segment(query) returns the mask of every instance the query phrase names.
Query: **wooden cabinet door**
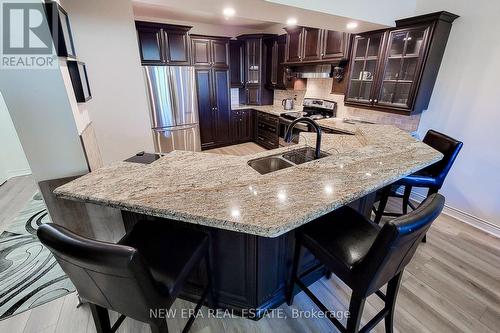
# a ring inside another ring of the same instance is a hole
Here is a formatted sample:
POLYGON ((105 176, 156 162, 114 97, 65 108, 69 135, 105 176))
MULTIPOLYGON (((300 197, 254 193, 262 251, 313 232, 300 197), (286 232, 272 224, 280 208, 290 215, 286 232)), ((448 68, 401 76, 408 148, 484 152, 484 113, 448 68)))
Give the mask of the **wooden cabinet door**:
POLYGON ((316 28, 303 28, 303 52, 302 56, 301 61, 313 61, 321 59, 321 30, 316 28))
POLYGON ((160 63, 164 62, 162 40, 161 29, 157 28, 147 27, 142 27, 138 26, 137 30, 141 60, 142 64, 149 64, 160 63))
POLYGON ((286 62, 300 62, 302 57, 302 46, 303 28, 296 28, 294 29, 287 29, 286 55, 286 62))
POLYGON ((247 39, 246 42, 246 60, 245 64, 246 68, 246 84, 261 84, 261 39, 247 39))
POLYGON ((329 60, 330 59, 334 60, 339 59, 343 59, 348 57, 348 53, 350 34, 342 32, 327 30, 323 30, 323 40, 321 54, 321 58, 325 60, 329 60))
POLYGON ((260 86, 248 86, 248 84, 246 89, 247 99, 247 103, 245 104, 252 105, 260 105, 260 86))
POLYGON ((166 52, 166 63, 170 65, 190 65, 190 57, 188 36, 187 31, 177 30, 164 30, 164 38, 166 46, 165 48, 166 52))
POLYGON ((266 87, 273 89, 286 89, 285 83, 286 81, 286 66, 282 63, 285 61, 286 43, 286 35, 283 35, 267 40, 266 41, 267 52, 266 67, 266 87))
POLYGON ((430 25, 421 25, 416 27, 394 30, 389 33, 383 60, 381 63, 381 69, 379 73, 377 90, 374 95, 373 105, 387 107, 399 110, 411 110, 414 104, 416 92, 419 82, 425 55, 425 51, 430 31, 430 25))
POLYGON ((254 134, 253 110, 241 110, 240 113, 239 120, 240 124, 239 129, 239 138, 240 142, 245 142, 253 140, 254 134))
POLYGON ((203 149, 206 149, 216 145, 217 139, 216 135, 215 112, 215 108, 212 102, 213 97, 212 84, 212 78, 211 69, 205 68, 197 68, 195 71, 197 91, 198 106, 201 143, 203 149))
POLYGON ((376 33, 368 33, 359 35, 354 38, 353 46, 349 68, 349 76, 345 98, 346 103, 350 103, 358 105, 372 105, 374 100, 373 96, 377 88, 379 65, 382 54, 382 47, 384 39, 384 32, 378 32, 376 33))
POLYGON ((244 88, 244 65, 245 61, 244 57, 245 43, 241 41, 235 40, 231 40, 229 45, 230 51, 229 50, 230 56, 230 80, 232 88, 244 88))
POLYGON ((230 127, 231 115, 229 93, 229 73, 227 69, 213 69, 213 84, 215 113, 216 123, 215 129, 216 131, 216 140, 218 145, 226 144, 231 142, 230 127))
POLYGON ((222 40, 211 40, 211 54, 212 58, 211 62, 214 67, 223 68, 229 68, 229 45, 228 41, 222 40))
POLYGON ((192 59, 193 65, 198 66, 211 66, 211 60, 210 41, 209 39, 197 38, 191 38, 191 45, 192 59))

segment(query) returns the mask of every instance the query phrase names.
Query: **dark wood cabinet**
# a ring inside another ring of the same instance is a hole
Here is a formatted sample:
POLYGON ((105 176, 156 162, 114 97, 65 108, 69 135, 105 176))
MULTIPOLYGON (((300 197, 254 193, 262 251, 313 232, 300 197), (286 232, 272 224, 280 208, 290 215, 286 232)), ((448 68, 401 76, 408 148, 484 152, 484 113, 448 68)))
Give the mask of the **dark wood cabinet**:
POLYGON ((240 40, 230 40, 229 48, 230 60, 230 76, 231 88, 243 88, 245 84, 245 72, 245 43, 240 40))
POLYGON ((206 67, 195 68, 196 83, 198 102, 198 108, 200 124, 200 132, 202 149, 209 149, 229 144, 231 140, 230 131, 230 122, 231 118, 229 96, 229 81, 228 70, 206 67))
POLYGON ((284 64, 285 60, 286 42, 286 35, 282 35, 275 37, 266 39, 265 42, 267 47, 268 53, 266 61, 267 61, 266 82, 266 87, 273 89, 286 89, 287 75, 286 71, 286 67, 284 64))
POLYGON ((320 60, 322 52, 321 50, 322 44, 322 36, 323 30, 315 28, 303 28, 303 48, 301 58, 302 61, 311 61, 320 60))
POLYGON ((349 78, 345 98, 345 104, 349 105, 367 107, 378 110, 407 114, 412 112, 419 113, 427 108, 432 92, 453 20, 458 16, 447 12, 441 12, 397 21, 395 28, 380 32, 367 33, 355 37, 351 54, 349 78))
POLYGON ((256 118, 256 129, 255 142, 265 148, 270 149, 274 149, 279 147, 279 117, 264 112, 258 111, 256 118))
POLYGON ((302 57, 302 51, 303 31, 303 27, 298 27, 294 28, 286 28, 287 33, 286 50, 286 62, 293 63, 300 62, 302 57))
POLYGON ((321 29, 305 27, 295 27, 293 28, 287 28, 286 49, 286 55, 285 62, 293 64, 302 63, 335 62, 348 59, 351 35, 347 33, 321 29))
POLYGON ((263 42, 268 38, 274 37, 276 35, 264 34, 251 35, 242 35, 237 37, 239 41, 243 42, 245 46, 244 51, 244 86, 239 91, 241 102, 250 105, 265 105, 273 103, 273 90, 268 88, 264 81, 266 80, 268 68, 267 58, 272 54, 268 44, 263 42))
POLYGON ((351 36, 350 34, 342 32, 327 30, 322 30, 322 38, 321 59, 326 60, 333 59, 331 60, 342 59, 347 59, 349 55, 349 51, 351 36))
POLYGON ((234 143, 240 143, 252 141, 254 139, 255 131, 255 123, 254 118, 255 114, 254 110, 250 109, 246 109, 242 110, 232 110, 232 127, 233 139, 234 143))
POLYGON ((210 66, 220 68, 229 68, 229 38, 220 38, 191 35, 192 61, 193 65, 198 66, 210 66))
POLYGON ((142 64, 181 65, 190 65, 190 48, 188 31, 192 28, 187 26, 169 25, 147 22, 136 21, 136 26, 141 60, 142 64))

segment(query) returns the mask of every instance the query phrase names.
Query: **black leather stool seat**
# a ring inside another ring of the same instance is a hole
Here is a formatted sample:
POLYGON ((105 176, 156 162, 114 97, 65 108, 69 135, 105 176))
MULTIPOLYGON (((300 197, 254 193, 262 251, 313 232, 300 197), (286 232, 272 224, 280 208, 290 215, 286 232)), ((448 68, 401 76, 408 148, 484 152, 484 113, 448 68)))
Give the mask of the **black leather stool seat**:
POLYGON ((144 259, 150 271, 153 278, 158 284, 160 290, 166 288, 166 294, 173 298, 176 298, 184 282, 194 268, 198 266, 203 257, 206 255, 208 248, 208 234, 187 228, 174 227, 169 223, 163 223, 155 221, 141 221, 134 225, 134 228, 121 239, 118 244, 130 246, 138 250, 144 259))
POLYGON ((372 222, 359 213, 348 206, 344 206, 329 214, 325 215, 314 222, 307 225, 303 228, 300 234, 302 245, 311 250, 330 271, 334 271, 338 275, 346 276, 350 274, 353 268, 368 252, 380 230, 380 226, 372 222))

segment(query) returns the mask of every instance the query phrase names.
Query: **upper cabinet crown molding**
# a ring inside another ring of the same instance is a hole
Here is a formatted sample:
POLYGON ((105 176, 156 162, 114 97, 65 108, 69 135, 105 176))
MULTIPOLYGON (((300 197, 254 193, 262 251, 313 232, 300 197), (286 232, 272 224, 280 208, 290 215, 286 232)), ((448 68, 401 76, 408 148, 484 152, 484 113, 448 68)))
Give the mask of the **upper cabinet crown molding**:
POLYGON ((420 113, 427 108, 437 76, 453 20, 459 16, 446 12, 439 12, 395 21, 396 27, 387 30, 363 33, 355 36, 350 58, 348 82, 345 97, 345 105, 363 107, 378 110, 404 114, 420 113))

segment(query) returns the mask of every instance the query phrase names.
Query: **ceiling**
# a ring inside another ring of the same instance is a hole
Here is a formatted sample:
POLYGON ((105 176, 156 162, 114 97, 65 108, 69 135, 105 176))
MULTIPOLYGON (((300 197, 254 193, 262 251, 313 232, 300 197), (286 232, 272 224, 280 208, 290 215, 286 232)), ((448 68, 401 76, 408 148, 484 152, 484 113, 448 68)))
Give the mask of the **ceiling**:
POLYGON ((182 22, 196 22, 207 25, 227 26, 231 29, 239 28, 243 29, 277 33, 278 28, 282 34, 288 18, 293 17, 297 19, 299 25, 341 31, 360 32, 385 28, 387 25, 365 21, 348 17, 329 14, 324 12, 306 9, 263 0, 212 0, 208 1, 198 0, 133 0, 134 16, 141 19, 152 18, 182 22), (235 9, 235 15, 229 19, 225 19, 222 12, 225 7, 231 7, 235 9), (357 29, 347 30, 346 24, 355 20, 358 24, 357 29))

